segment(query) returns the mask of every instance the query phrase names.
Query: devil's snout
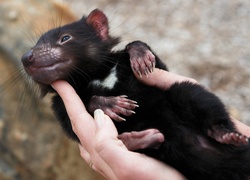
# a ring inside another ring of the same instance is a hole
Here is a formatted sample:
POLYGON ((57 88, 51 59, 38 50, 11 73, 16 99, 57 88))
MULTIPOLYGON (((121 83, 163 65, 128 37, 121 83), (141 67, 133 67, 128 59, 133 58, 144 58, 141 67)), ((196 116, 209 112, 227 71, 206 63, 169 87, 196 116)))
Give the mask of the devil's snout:
POLYGON ((24 54, 21 59, 22 62, 24 67, 27 67, 31 65, 34 60, 33 59, 33 50, 30 50, 24 54))

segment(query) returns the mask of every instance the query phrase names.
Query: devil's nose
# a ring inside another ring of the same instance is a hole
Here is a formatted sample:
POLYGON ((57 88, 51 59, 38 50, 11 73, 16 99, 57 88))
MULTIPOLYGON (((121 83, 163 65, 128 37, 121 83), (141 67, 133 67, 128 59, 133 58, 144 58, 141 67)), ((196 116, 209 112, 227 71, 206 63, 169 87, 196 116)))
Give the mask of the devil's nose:
POLYGON ((24 54, 21 59, 22 62, 24 67, 29 67, 27 66, 31 65, 34 60, 33 56, 33 52, 34 51, 30 50, 24 54))

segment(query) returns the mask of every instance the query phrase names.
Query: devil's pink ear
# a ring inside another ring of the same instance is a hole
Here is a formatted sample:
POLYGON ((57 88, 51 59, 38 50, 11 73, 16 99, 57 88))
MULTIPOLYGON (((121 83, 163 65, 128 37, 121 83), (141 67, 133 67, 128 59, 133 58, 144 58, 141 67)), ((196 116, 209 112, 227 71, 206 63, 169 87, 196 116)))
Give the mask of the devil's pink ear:
POLYGON ((108 38, 109 31, 108 20, 106 16, 103 12, 98 9, 95 9, 89 14, 86 20, 86 22, 92 26, 95 30, 99 36, 102 40, 107 40, 108 38))

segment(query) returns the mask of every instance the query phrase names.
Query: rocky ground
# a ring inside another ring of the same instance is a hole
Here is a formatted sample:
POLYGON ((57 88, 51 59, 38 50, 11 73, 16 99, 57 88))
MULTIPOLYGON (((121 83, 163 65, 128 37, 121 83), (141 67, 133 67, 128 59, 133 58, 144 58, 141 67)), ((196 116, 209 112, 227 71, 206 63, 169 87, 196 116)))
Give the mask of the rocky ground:
POLYGON ((147 42, 158 55, 167 63, 170 70, 179 74, 195 78, 206 87, 220 97, 232 114, 242 121, 250 125, 250 67, 250 12, 250 2, 245 0, 230 1, 226 0, 209 1, 199 0, 157 0, 153 1, 147 0, 142 1, 122 0, 65 0, 59 3, 66 5, 67 9, 74 13, 67 12, 49 1, 29 0, 0 0, 0 106, 0 179, 57 179, 61 180, 72 179, 84 179, 88 180, 101 178, 92 174, 92 170, 82 171, 88 167, 81 162, 76 144, 64 137, 58 125, 50 111, 48 98, 42 101, 37 99, 32 87, 27 86, 24 78, 16 74, 19 68, 20 58, 35 42, 40 34, 51 27, 71 20, 75 17, 80 18, 83 14, 87 14, 94 8, 102 9, 108 16, 110 20, 110 30, 113 35, 122 36, 122 43, 116 48, 122 48, 128 42, 139 39, 147 42))

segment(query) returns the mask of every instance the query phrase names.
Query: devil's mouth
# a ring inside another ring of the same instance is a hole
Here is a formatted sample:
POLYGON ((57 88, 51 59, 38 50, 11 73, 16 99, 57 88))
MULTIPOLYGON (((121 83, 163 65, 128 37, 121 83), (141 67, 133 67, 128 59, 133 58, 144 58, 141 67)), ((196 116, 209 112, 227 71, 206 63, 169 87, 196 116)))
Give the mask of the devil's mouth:
POLYGON ((54 70, 63 64, 65 62, 56 62, 58 63, 54 63, 47 65, 35 65, 27 67, 25 67, 26 72, 32 76, 32 74, 37 73, 37 71, 46 71, 44 72, 48 71, 52 71, 54 70))
POLYGON ((59 62, 53 63, 49 65, 48 64, 44 65, 37 65, 39 64, 28 66, 30 67, 25 67, 25 71, 31 76, 33 80, 39 83, 49 85, 53 82, 57 80, 60 80, 65 79, 68 69, 70 62, 70 61, 59 62))

